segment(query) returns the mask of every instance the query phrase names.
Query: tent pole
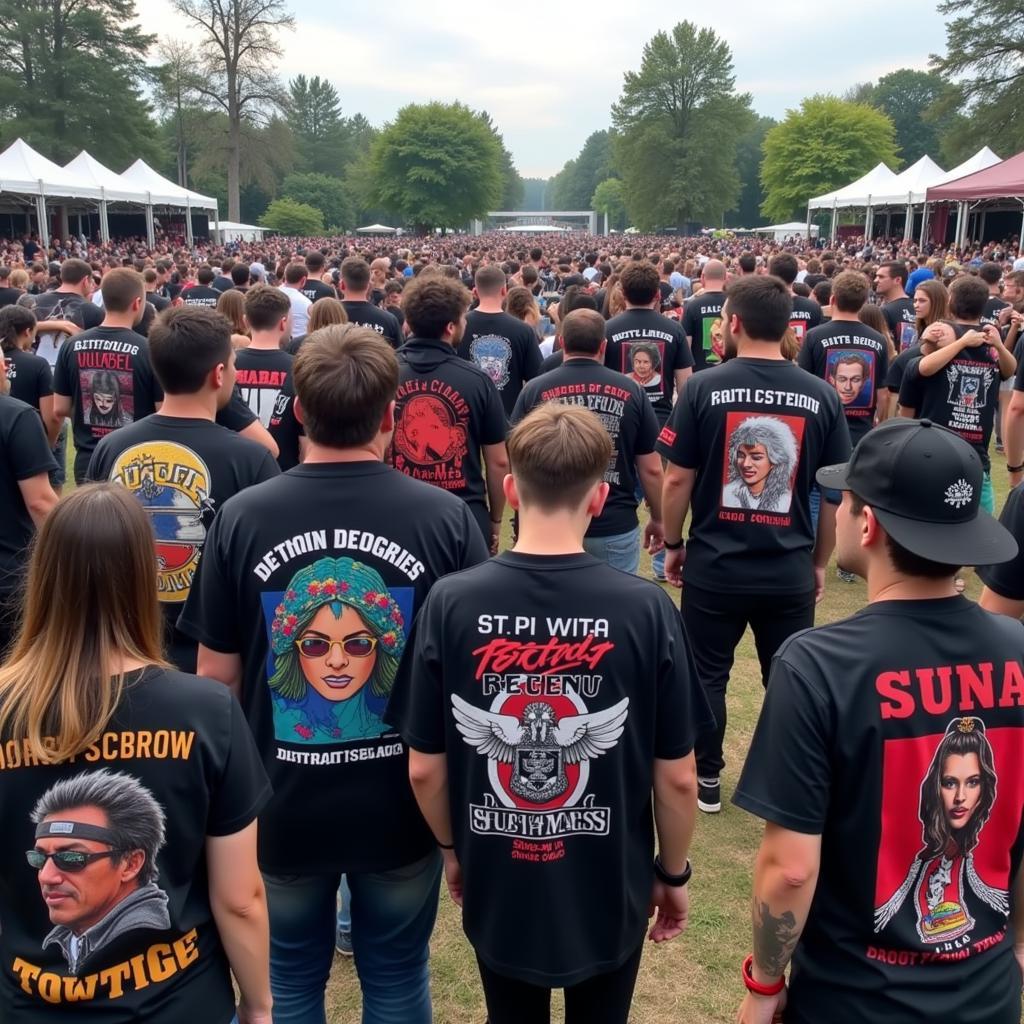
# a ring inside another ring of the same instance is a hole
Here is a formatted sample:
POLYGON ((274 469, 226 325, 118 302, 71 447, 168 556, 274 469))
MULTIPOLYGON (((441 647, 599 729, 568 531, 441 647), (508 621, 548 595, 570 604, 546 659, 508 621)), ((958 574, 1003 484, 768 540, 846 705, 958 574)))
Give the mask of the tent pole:
POLYGON ((1020 257, 1024 251, 1024 199, 1018 198, 1018 200, 1022 205, 1022 222, 1020 234, 1018 242, 1018 257, 1020 257))
POLYGON ((40 178, 39 183, 39 195, 36 201, 37 209, 38 231, 40 239, 40 243, 43 248, 47 250, 49 243, 49 226, 47 222, 46 203, 44 191, 44 184, 40 178))
POLYGON ((980 218, 980 225, 978 229, 978 233, 981 242, 983 246, 985 242, 985 236, 987 212, 986 210, 982 210, 980 218))
POLYGON ((919 248, 923 249, 925 244, 926 233, 929 211, 929 207, 926 201, 923 205, 922 218, 922 222, 919 241, 919 248))
POLYGON ((193 237, 191 217, 191 210, 189 198, 186 195, 185 232, 186 243, 190 248, 193 244, 193 237))
POLYGON ((152 250, 155 246, 155 233, 153 203, 151 193, 147 192, 146 219, 147 240, 148 246, 152 250))
POLYGON ((834 199, 831 223, 830 243, 834 244, 837 236, 837 217, 838 213, 837 200, 834 199))

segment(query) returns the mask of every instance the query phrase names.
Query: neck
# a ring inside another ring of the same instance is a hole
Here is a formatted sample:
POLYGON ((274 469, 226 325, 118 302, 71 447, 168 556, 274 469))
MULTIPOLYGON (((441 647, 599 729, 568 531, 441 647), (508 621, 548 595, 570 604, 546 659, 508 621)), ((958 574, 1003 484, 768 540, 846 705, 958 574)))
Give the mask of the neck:
POLYGON ((344 301, 351 301, 355 302, 368 301, 368 291, 358 292, 350 290, 346 290, 344 294, 344 301))
POLYGON ((115 674, 126 673, 146 667, 150 662, 141 660, 122 653, 115 653, 112 659, 111 668, 115 674))
POLYGON ((646 304, 632 304, 628 302, 626 304, 626 309, 629 310, 646 310, 645 311, 653 309, 653 305, 654 299, 652 301, 646 304))
POLYGON ((585 359, 597 362, 603 362, 603 356, 599 353, 588 353, 572 351, 563 349, 564 359, 585 359))
POLYGON ((980 326, 980 318, 978 319, 971 320, 958 317, 954 317, 954 323, 964 326, 980 326))
POLYGON ((126 313, 116 313, 108 311, 105 316, 101 326, 109 328, 132 329, 135 325, 135 314, 130 312, 126 313))
POLYGON ((737 358, 754 358, 785 361, 781 351, 779 342, 767 341, 745 337, 738 339, 737 348, 737 358))
POLYGON ((834 307, 832 309, 832 321, 858 322, 859 318, 858 314, 839 310, 834 307))
POLYGON ((957 596, 953 575, 937 580, 902 575, 888 567, 880 573, 872 573, 869 568, 867 579, 867 594, 869 603, 893 600, 931 600, 957 596))
POLYGON ((889 294, 885 299, 886 302, 891 302, 906 298, 908 297, 903 289, 899 289, 889 294))
POLYGON ((200 419, 215 422, 217 407, 217 392, 205 390, 192 394, 175 395, 165 394, 160 410, 160 415, 186 419, 200 419))
POLYGON ((477 312, 488 313, 498 313, 502 312, 501 303, 502 301, 500 296, 496 297, 487 297, 481 296, 478 303, 477 312))
POLYGON ((318 463, 382 462, 391 435, 379 434, 366 445, 349 448, 339 448, 323 445, 312 441, 308 442, 307 453, 303 461, 305 464, 318 463))
POLYGON ((261 350, 280 350, 281 335, 274 331, 253 331, 251 335, 251 342, 249 348, 261 350))
MULTIPOLYGON (((71 294, 82 295, 80 289, 76 286, 61 284, 56 290, 57 292, 71 294)), ((45 282, 31 282, 34 284, 45 284, 45 282)))
POLYGON ((590 517, 581 512, 562 511, 548 512, 532 509, 526 511, 521 507, 519 511, 519 530, 517 540, 513 550, 522 554, 545 555, 576 554, 584 551, 582 539, 590 522, 590 517))

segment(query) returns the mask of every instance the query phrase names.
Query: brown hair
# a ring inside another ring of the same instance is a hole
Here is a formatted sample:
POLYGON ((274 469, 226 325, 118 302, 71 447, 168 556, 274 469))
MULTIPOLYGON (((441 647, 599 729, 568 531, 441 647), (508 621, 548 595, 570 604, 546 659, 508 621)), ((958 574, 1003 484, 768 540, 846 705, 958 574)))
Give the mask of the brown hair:
POLYGON ((373 329, 353 324, 327 326, 310 334, 300 349, 293 365, 293 380, 306 435, 315 443, 334 448, 348 448, 366 444, 376 438, 385 411, 397 393, 399 368, 394 351, 373 329))
POLYGON ((529 314, 534 313, 539 318, 539 307, 534 296, 528 288, 522 286, 518 286, 509 290, 505 304, 505 312, 524 322, 529 314))
POLYGON ((35 758, 44 763, 61 762, 88 749, 103 733, 120 703, 125 687, 124 675, 116 670, 122 657, 164 667, 161 649, 163 621, 158 604, 154 539, 148 516, 134 496, 118 484, 104 483, 80 487, 58 504, 43 523, 30 557, 22 627, 8 662, 0 670, 0 736, 27 740, 35 758))
MULTIPOLYGON (((78 285, 86 278, 92 275, 92 266, 83 260, 75 258, 65 260, 61 265, 60 276, 62 284, 78 285)), ((32 271, 34 273, 40 270, 46 270, 45 266, 38 264, 33 264, 32 271)))
POLYGON ((349 319, 343 303, 338 299, 331 297, 324 297, 315 301, 310 307, 308 313, 307 333, 311 334, 327 326, 349 323, 349 319))
POLYGON ((296 285, 302 282, 308 275, 308 271, 305 263, 291 263, 286 267, 284 278, 286 284, 291 285, 296 285))
POLYGON ((273 330, 283 318, 287 317, 291 309, 291 304, 287 296, 280 289, 264 285, 258 285, 249 289, 244 295, 244 310, 251 329, 255 331, 273 330))
POLYGON ((605 321, 601 314, 593 310, 583 309, 576 309, 567 314, 561 324, 561 333, 563 348, 567 356, 574 353, 596 355, 605 339, 605 321))
POLYGON ((245 320, 245 294, 235 289, 231 289, 222 293, 217 301, 216 310, 230 322, 233 334, 249 335, 249 328, 245 320))
POLYGON ((129 312, 134 301, 145 296, 145 283, 142 275, 130 268, 116 268, 108 272, 102 279, 101 290, 105 310, 114 313, 124 313, 129 312))
POLYGON ((342 262, 340 270, 342 280, 346 290, 362 292, 367 289, 370 279, 370 268, 366 261, 360 257, 348 257, 342 262))
POLYGON ((930 310, 928 316, 916 318, 915 327, 918 337, 934 322, 948 318, 948 291, 942 282, 937 279, 927 279, 917 284, 914 291, 922 291, 928 296, 930 303, 930 310))
POLYGON ((633 305, 646 305, 651 303, 659 292, 660 278, 657 268, 647 262, 639 261, 628 262, 619 275, 619 283, 627 302, 633 305))
POLYGON ((441 337, 449 323, 458 323, 470 304, 471 297, 469 292, 461 282, 438 276, 421 276, 416 278, 404 289, 402 306, 408 323, 415 334, 423 338, 437 339, 441 337))
POLYGON ((577 509, 595 483, 602 480, 612 453, 612 444, 607 432, 596 415, 587 409, 550 402, 538 406, 514 427, 507 440, 507 449, 512 473, 521 502, 547 511, 577 509))
POLYGON ((474 282, 477 292, 482 295, 496 295, 507 285, 506 276, 502 267, 494 264, 480 268, 476 273, 474 282))
POLYGON ((857 314, 867 301, 869 296, 869 284, 867 279, 862 273, 855 271, 841 271, 832 281, 832 305, 838 311, 846 313, 857 314))
POLYGON ((867 303, 858 311, 858 320, 882 335, 887 345, 888 357, 890 364, 895 358, 897 354, 888 323, 880 307, 871 303, 867 303))

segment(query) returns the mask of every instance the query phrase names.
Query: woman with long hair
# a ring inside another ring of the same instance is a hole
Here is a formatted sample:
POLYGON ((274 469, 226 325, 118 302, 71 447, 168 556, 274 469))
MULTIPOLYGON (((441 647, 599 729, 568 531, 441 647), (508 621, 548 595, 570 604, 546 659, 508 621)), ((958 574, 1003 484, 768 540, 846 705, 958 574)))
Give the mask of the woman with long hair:
POLYGON ((0 843, 0 958, 14 968, 0 976, 0 1017, 6 1020, 64 1020, 77 1009, 96 1022, 145 1020, 151 1024, 172 1024, 191 1019, 226 1024, 236 1015, 232 973, 240 991, 239 1024, 270 1024, 267 904, 256 857, 256 817, 270 793, 266 775, 238 704, 223 685, 173 671, 163 661, 152 530, 144 509, 129 492, 115 483, 81 487, 53 510, 42 527, 30 561, 21 630, 9 660, 0 670, 0 814, 5 825, 0 843), (89 993, 81 1008, 64 1005, 84 993, 89 993))
POLYGON ((928 327, 935 322, 945 320, 949 318, 948 301, 948 291, 941 281, 934 279, 929 279, 919 283, 915 289, 913 299, 915 314, 915 334, 917 339, 921 338, 928 327))
POLYGON ((251 340, 249 326, 245 316, 245 298, 243 293, 235 289, 229 289, 221 294, 216 306, 216 310, 228 319, 231 326, 232 334, 231 341, 234 349, 247 348, 251 340))
POLYGON ((532 327, 536 333, 539 328, 541 321, 540 309, 536 299, 529 288, 522 286, 516 286, 508 291, 505 301, 505 312, 532 327))
POLYGON ((785 513, 789 511, 792 499, 792 482, 799 458, 799 449, 793 432, 785 422, 773 416, 750 416, 736 427, 729 438, 728 463, 728 476, 722 495, 722 506, 785 513))
POLYGON ((339 324, 345 324, 349 322, 348 315, 342 302, 338 299, 330 297, 324 297, 315 301, 309 309, 307 328, 307 336, 324 327, 339 324))
POLYGON ((858 314, 858 319, 867 326, 878 332, 886 341, 889 362, 890 366, 897 354, 886 319, 879 306, 869 303, 864 303, 858 314))
POLYGON ((5 362, 10 396, 24 402, 38 410, 52 448, 56 443, 62 422, 53 415, 52 372, 48 362, 32 351, 37 328, 37 318, 31 310, 17 305, 0 308, 0 344, 5 362))

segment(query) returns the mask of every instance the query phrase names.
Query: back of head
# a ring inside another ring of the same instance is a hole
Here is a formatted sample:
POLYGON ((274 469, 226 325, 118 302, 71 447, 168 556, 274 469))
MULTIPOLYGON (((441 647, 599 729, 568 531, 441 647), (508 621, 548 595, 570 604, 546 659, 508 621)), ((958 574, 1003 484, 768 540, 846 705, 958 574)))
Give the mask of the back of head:
POLYGON ((708 290, 719 291, 723 289, 727 278, 727 271, 725 265, 722 261, 715 259, 710 259, 704 266, 702 270, 702 276, 705 286, 708 290))
POLYGON ((348 257, 341 263, 341 275, 345 290, 357 293, 362 293, 368 288, 370 279, 370 265, 360 257, 348 257))
POLYGON ((993 285, 998 284, 1002 277, 1002 269, 1000 264, 989 261, 982 264, 978 270, 978 277, 988 285, 993 285))
POLYGON ((352 448, 368 444, 377 437, 385 411, 397 392, 399 372, 397 358, 391 346, 372 329, 352 324, 328 326, 310 334, 296 356, 293 366, 293 380, 306 435, 311 442, 333 448, 352 448))
POLYGON ((331 297, 323 297, 310 306, 306 333, 311 334, 319 329, 335 324, 348 324, 348 315, 342 302, 338 299, 331 297))
POLYGON ((280 289, 265 285, 255 285, 245 293, 244 300, 245 315, 252 331, 269 331, 277 329, 281 321, 288 316, 291 306, 289 299, 280 289))
POLYGON ((989 297, 988 286, 978 277, 965 275, 954 280, 949 289, 949 309, 954 318, 967 321, 978 321, 982 316, 989 297))
POLYGON ((650 305, 660 293, 660 278, 657 268, 647 261, 630 261, 621 271, 618 282, 621 287, 626 300, 630 305, 639 306, 650 305))
POLYGON ((80 259, 73 258, 67 260, 61 265, 60 278, 62 284, 73 285, 78 285, 86 278, 92 275, 92 270, 89 264, 80 259))
POLYGON ((753 253, 745 252, 738 257, 738 265, 743 274, 753 274, 756 269, 756 258, 753 253))
POLYGON ((215 274, 212 267, 208 265, 203 265, 198 269, 197 276, 197 280, 200 285, 207 287, 211 285, 215 278, 215 274))
POLYGON ((323 271, 325 264, 325 258, 322 252, 316 251, 312 251, 305 256, 305 263, 307 270, 311 273, 317 274, 323 271))
POLYGON ((823 307, 829 305, 832 300, 832 282, 826 279, 817 283, 812 290, 812 294, 815 300, 823 307))
POLYGON ((856 315, 868 300, 870 290, 868 280, 863 274, 856 271, 844 271, 835 276, 832 282, 832 304, 834 309, 841 312, 856 315))
POLYGON ((468 308, 470 301, 470 293, 460 281, 438 275, 422 276, 413 279, 404 290, 402 307, 406 320, 414 334, 427 339, 440 339, 451 322, 457 324, 468 308))
POLYGON ((230 275, 234 286, 239 287, 243 287, 248 285, 250 280, 250 267, 247 263, 235 262, 231 268, 230 275))
POLYGON ((768 267, 769 274, 779 278, 788 286, 792 286, 797 277, 799 270, 798 263, 795 257, 789 253, 780 253, 771 257, 768 267))
POLYGON ((249 329, 245 321, 245 297, 243 293, 233 289, 229 289, 221 293, 217 301, 216 310, 228 320, 234 333, 247 334, 249 329))
POLYGON ((553 402, 539 405, 514 427, 507 440, 508 456, 518 495, 524 508, 535 507, 544 511, 578 510, 591 489, 602 480, 612 453, 611 439, 594 412, 578 406, 562 405, 553 402))
POLYGON ((518 286, 509 290, 505 304, 505 311, 518 319, 523 320, 532 313, 539 315, 539 308, 535 299, 529 288, 522 286, 518 286))
POLYGON ((0 346, 5 353, 15 348, 17 338, 36 325, 37 319, 33 311, 25 307, 17 305, 11 305, 0 308, 0 346))
POLYGON ((216 366, 229 363, 232 351, 231 338, 231 325, 223 315, 206 307, 183 306, 164 310, 153 323, 148 337, 151 363, 155 374, 165 393, 172 395, 188 395, 198 393, 203 387, 209 374, 216 366))
POLYGON ((597 303, 595 298, 589 294, 585 287, 577 285, 572 285, 567 288, 558 306, 559 316, 564 319, 572 310, 581 309, 597 310, 597 303))
POLYGON ((561 332, 563 348, 567 355, 575 354, 596 355, 605 339, 605 322, 603 317, 594 310, 578 308, 570 312, 561 322, 561 332))
POLYGON ((858 319, 862 323, 883 335, 884 338, 889 338, 889 334, 888 323, 880 307, 871 303, 865 303, 858 312, 858 319))
POLYGON ((288 265, 285 271, 285 283, 290 286, 294 287, 302 283, 308 277, 308 272, 305 264, 296 262, 288 265))
POLYGON ((482 297, 497 297, 506 286, 506 276, 504 270, 498 265, 492 264, 481 268, 476 272, 474 283, 478 294, 482 297))
POLYGON ((730 318, 734 316, 740 318, 745 334, 752 339, 769 342, 780 342, 787 329, 792 313, 792 299, 784 280, 774 275, 761 275, 740 278, 732 283, 727 294, 725 313, 730 318))
POLYGON ((143 276, 130 268, 118 268, 108 272, 102 279, 101 290, 105 309, 112 313, 128 313, 136 299, 144 296, 145 290, 143 276))

